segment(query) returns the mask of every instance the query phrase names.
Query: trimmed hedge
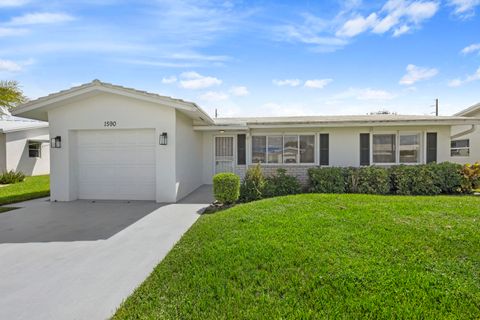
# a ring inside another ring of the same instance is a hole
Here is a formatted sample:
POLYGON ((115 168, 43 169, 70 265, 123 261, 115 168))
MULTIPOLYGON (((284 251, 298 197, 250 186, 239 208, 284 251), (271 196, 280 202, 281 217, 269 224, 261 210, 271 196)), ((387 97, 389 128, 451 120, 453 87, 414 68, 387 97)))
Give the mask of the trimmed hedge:
POLYGON ((286 174, 286 170, 280 167, 275 175, 268 176, 265 180, 265 184, 263 192, 263 197, 267 198, 272 197, 283 196, 288 195, 297 194, 301 192, 301 187, 299 182, 297 178, 286 174))
POLYGON ((472 185, 476 184, 470 180, 478 178, 469 178, 465 172, 466 168, 461 165, 452 163, 445 162, 440 164, 416 165, 401 165, 388 168, 372 166, 368 167, 350 168, 326 167, 312 168, 308 170, 310 189, 311 192, 320 193, 345 193, 387 194, 410 195, 429 195, 470 193, 472 189, 472 185))
POLYGON ((309 184, 310 186, 309 191, 316 193, 345 193, 344 168, 334 167, 321 167, 319 168, 312 168, 308 169, 309 184))
POLYGON ((240 191, 240 177, 233 173, 218 173, 213 178, 213 190, 214 196, 216 200, 223 204, 230 204, 234 203, 239 199, 240 191))
POLYGON ((390 179, 388 171, 383 168, 372 166, 370 167, 364 167, 359 169, 358 178, 358 193, 371 194, 388 194, 390 191, 390 179))

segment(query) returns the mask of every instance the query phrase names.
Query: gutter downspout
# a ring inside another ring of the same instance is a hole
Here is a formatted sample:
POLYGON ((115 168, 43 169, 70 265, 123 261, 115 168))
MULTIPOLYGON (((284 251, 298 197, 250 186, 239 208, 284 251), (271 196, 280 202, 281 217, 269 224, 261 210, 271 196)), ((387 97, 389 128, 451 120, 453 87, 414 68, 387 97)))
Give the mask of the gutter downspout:
POLYGON ((475 130, 476 132, 477 126, 475 125, 471 125, 473 126, 469 129, 461 132, 454 135, 450 135, 452 136, 450 137, 452 140, 474 132, 475 130))

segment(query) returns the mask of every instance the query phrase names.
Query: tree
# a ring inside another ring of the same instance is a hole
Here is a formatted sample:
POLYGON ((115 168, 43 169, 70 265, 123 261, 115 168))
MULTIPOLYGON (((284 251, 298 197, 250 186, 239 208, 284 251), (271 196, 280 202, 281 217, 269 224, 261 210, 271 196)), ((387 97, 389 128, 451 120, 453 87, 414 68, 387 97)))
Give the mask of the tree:
POLYGON ((0 80, 0 106, 9 109, 15 108, 19 104, 26 102, 28 99, 24 95, 17 81, 10 81, 0 80))

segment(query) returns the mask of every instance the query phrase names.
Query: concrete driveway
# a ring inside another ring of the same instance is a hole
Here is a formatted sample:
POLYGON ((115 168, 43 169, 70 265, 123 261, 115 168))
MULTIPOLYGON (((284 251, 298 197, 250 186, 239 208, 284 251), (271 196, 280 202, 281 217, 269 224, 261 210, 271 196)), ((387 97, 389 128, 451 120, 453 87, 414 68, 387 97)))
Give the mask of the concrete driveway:
POLYGON ((151 202, 101 202, 78 201, 67 203, 50 203, 44 199, 26 202, 19 205, 23 208, 0 214, 0 319, 105 319, 112 315, 117 308, 150 273, 180 238, 198 218, 201 211, 208 201, 194 201, 184 203, 162 205, 151 202))

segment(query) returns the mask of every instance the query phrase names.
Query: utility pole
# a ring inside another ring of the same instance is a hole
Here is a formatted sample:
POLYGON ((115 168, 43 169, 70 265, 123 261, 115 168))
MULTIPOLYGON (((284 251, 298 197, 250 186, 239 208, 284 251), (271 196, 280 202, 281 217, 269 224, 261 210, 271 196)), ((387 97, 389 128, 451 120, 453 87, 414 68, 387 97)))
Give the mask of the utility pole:
POLYGON ((435 111, 436 116, 440 115, 439 114, 439 100, 437 97, 435 105, 436 110, 435 111))
POLYGON ((215 117, 216 119, 218 115, 217 111, 217 108, 215 108, 215 117))

